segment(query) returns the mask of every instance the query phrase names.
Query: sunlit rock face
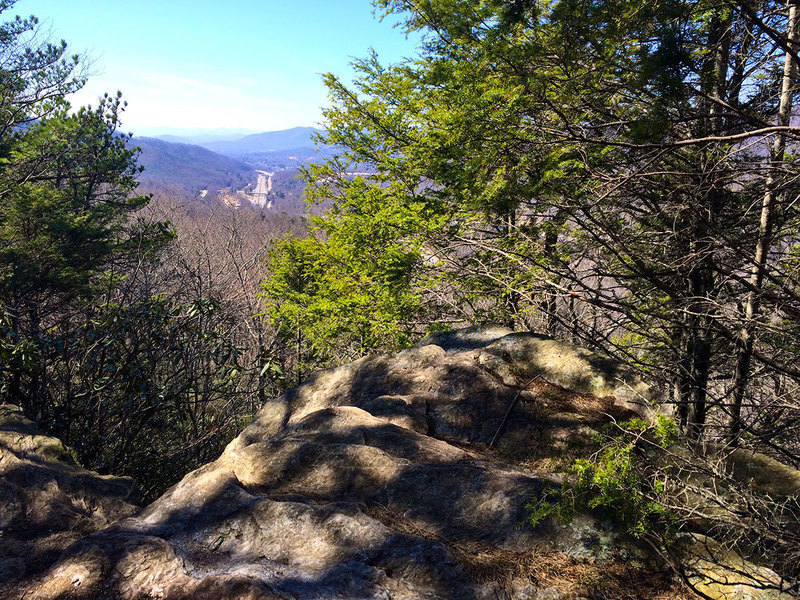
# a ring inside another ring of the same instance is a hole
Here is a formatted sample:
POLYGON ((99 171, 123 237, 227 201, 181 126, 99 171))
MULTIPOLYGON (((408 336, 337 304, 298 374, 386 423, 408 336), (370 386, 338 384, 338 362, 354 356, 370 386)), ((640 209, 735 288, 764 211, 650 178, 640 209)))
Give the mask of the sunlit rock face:
POLYGON ((674 581, 631 565, 644 565, 645 555, 587 516, 568 526, 548 523, 535 529, 526 524, 526 505, 561 480, 552 465, 589 443, 588 436, 609 419, 648 415, 649 388, 621 366, 595 354, 542 337, 490 327, 434 336, 397 355, 369 357, 315 374, 303 384, 268 402, 254 420, 217 460, 193 472, 149 506, 133 515, 123 503, 102 519, 117 522, 79 538, 42 572, 21 573, 6 586, 7 593, 29 598, 384 599, 550 599, 591 597, 591 579, 612 571, 642 584, 643 597, 669 597, 674 581))

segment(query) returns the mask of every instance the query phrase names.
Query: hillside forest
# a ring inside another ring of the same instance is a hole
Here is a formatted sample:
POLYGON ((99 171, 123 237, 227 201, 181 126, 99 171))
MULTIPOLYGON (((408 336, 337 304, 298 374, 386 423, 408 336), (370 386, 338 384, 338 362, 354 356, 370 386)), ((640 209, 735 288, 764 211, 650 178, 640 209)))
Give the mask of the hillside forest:
POLYGON ((759 453, 795 469, 800 468, 800 170, 797 165, 798 3, 794 0, 748 2, 737 0, 374 0, 377 12, 393 15, 423 40, 416 57, 386 65, 374 53, 354 62, 359 77, 352 83, 325 74, 330 101, 319 142, 337 149, 336 154, 303 168, 308 215, 295 217, 205 203, 166 189, 144 195, 135 139, 121 129, 125 105, 120 95, 105 96, 95 107, 70 108, 68 96, 85 82, 82 58, 38 34, 35 18, 6 20, 0 32, 0 395, 74 450, 81 464, 100 472, 133 476, 151 500, 191 470, 215 458, 261 405, 318 369, 406 347, 433 332, 492 322, 591 348, 632 367, 659 392, 658 423, 619 423, 598 453, 574 466, 574 500, 617 510, 635 532, 666 552, 685 521, 707 519, 716 539, 732 547, 748 546, 782 576, 785 589, 800 590, 800 509, 796 501, 757 495, 719 470, 720 458, 737 449, 759 453), (701 515, 680 508, 688 491, 671 469, 639 460, 666 439, 686 445, 692 467, 716 473, 725 489, 708 490, 717 509, 701 515))

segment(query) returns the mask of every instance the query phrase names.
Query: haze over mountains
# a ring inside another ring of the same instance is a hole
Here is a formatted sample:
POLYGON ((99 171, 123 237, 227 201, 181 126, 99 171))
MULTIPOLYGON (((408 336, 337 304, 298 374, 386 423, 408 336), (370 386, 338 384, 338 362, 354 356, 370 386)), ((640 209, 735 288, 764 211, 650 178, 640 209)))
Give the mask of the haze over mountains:
POLYGON ((177 143, 199 144, 216 141, 233 141, 258 132, 243 128, 216 128, 212 129, 200 128, 191 128, 163 127, 161 128, 149 129, 139 133, 144 137, 155 138, 170 142, 177 143))
POLYGON ((181 135, 177 130, 168 134, 152 136, 158 139, 171 142, 194 144, 228 156, 239 156, 269 152, 277 152, 303 148, 313 148, 315 144, 312 138, 313 134, 322 133, 322 130, 312 127, 297 127, 285 130, 246 134, 236 133, 230 130, 190 131, 185 135, 181 135))

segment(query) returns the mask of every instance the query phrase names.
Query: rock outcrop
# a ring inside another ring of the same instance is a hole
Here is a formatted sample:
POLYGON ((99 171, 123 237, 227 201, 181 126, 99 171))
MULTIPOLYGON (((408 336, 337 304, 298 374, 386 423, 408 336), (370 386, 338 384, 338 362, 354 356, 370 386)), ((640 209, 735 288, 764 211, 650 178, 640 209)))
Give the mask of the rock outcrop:
POLYGON ((116 523, 77 539, 44 573, 28 573, 5 586, 6 597, 45 598, 293 599, 590 599, 601 587, 609 598, 625 583, 630 598, 688 598, 664 573, 640 568, 644 557, 634 545, 617 543, 613 533, 587 516, 567 526, 549 522, 535 529, 526 523, 526 505, 560 477, 551 466, 578 453, 590 434, 609 419, 648 415, 649 388, 623 367, 592 353, 537 336, 512 333, 499 327, 433 336, 398 355, 370 357, 313 375, 309 380, 268 403, 217 460, 193 472, 148 507, 129 517, 127 505, 119 504, 116 523))
POLYGON ((79 467, 72 456, 59 440, 45 435, 14 406, 0 404, 0 584, 29 576, 48 566, 73 542, 135 512, 136 507, 130 502, 135 499, 136 487, 132 479, 99 475, 79 467))

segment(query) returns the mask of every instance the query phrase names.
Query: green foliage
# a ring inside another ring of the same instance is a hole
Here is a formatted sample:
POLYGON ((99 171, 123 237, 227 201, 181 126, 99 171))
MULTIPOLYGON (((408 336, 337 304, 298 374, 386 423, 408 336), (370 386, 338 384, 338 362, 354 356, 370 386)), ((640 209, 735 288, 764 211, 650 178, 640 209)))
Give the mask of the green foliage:
POLYGON ((71 115, 63 107, 28 128, 24 135, 18 135, 0 179, 9 191, 4 195, 0 215, 0 262, 8 266, 0 278, 0 295, 17 308, 45 302, 44 297, 60 296, 69 297, 90 293, 94 279, 113 260, 118 260, 132 245, 126 229, 128 215, 145 205, 149 198, 132 196, 137 170, 134 152, 126 147, 127 137, 117 135, 118 114, 122 106, 119 98, 105 98, 96 109, 82 109, 71 115))
MULTIPOLYGON (((80 69, 80 57, 76 55, 67 55, 67 44, 62 39, 59 43, 37 40, 38 19, 32 16, 27 18, 17 16, 11 21, 0 23, 0 92, 2 99, 0 106, 0 161, 4 161, 20 127, 43 118, 64 104, 64 96, 81 88, 84 82, 80 69)), ((12 10, 17 0, 3 0, 0 4, 0 14, 12 10)))
POLYGON ((680 439, 680 431, 677 422, 673 419, 659 413, 656 418, 656 422, 654 426, 654 434, 656 439, 661 447, 668 448, 677 443, 680 439))
MULTIPOLYGON (((47 398, 47 355, 52 353, 58 330, 94 300, 103 297, 123 276, 127 264, 151 259, 172 235, 164 223, 149 224, 131 216, 147 204, 149 197, 134 195, 137 174, 136 152, 128 147, 129 137, 118 132, 120 114, 124 107, 120 97, 103 97, 95 108, 87 107, 71 112, 65 95, 81 87, 80 58, 66 56, 66 43, 55 44, 38 38, 36 18, 17 18, 0 26, 0 257, 0 302, 4 307, 4 344, 11 359, 0 370, 0 400, 22 405, 29 417, 45 417, 57 409, 47 398)), ((0 3, 0 14, 13 6, 13 1, 0 3)), ((59 349, 70 345, 61 339, 59 349)))
MULTIPOLYGON (((341 157, 310 169, 306 179, 310 198, 331 208, 318 222, 315 240, 285 246, 291 269, 276 262, 274 273, 290 273, 266 284, 275 315, 296 334, 298 353, 306 335, 320 357, 355 355, 382 341, 367 334, 358 319, 365 314, 413 334, 434 315, 446 323, 496 321, 589 343, 641 368, 672 394, 682 430, 701 439, 707 422, 732 416, 729 381, 740 393, 746 385, 760 388, 746 409, 760 441, 787 440, 777 452, 796 462, 797 406, 787 402, 798 386, 796 327, 781 322, 800 312, 796 290, 797 164, 762 151, 777 119, 780 72, 787 51, 788 5, 770 1, 754 6, 698 1, 521 2, 450 0, 377 0, 376 7, 400 16, 406 29, 422 33, 421 55, 396 65, 382 65, 375 54, 355 62, 358 78, 348 86, 331 74, 325 77, 331 99, 324 141, 342 149, 341 157), (400 289, 415 301, 396 313, 384 300, 400 289), (758 208, 768 197, 774 201, 773 223, 758 208), (752 377, 751 359, 776 381, 752 377), (761 310, 742 310, 742 299, 756 296, 761 310), (303 282, 295 291, 271 285, 282 280, 303 282), (737 362, 746 374, 732 372, 731 353, 748 358, 737 362), (368 179, 347 177, 347 170, 374 172, 368 179), (781 427, 766 421, 780 414, 781 427)), ((677 439, 677 424, 661 420, 653 428, 640 421, 627 424, 624 434, 609 434, 597 455, 574 464, 571 484, 534 507, 534 522, 552 511, 595 510, 616 516, 624 529, 639 536, 672 531, 672 517, 663 508, 664 482, 648 462, 646 450, 677 439)))
MULTIPOLYGON (((528 307, 521 305, 519 290, 530 290, 537 278, 548 279, 544 271, 520 268, 526 256, 544 251, 545 260, 556 260, 559 248, 551 240, 567 224, 560 214, 518 230, 515 222, 523 201, 535 198, 542 158, 538 153, 521 152, 526 141, 520 118, 531 100, 520 82, 504 79, 489 59, 472 62, 445 59, 432 54, 421 61, 384 68, 374 54, 354 64, 359 76, 353 91, 331 74, 325 77, 333 105, 325 114, 329 124, 323 141, 343 149, 341 156, 306 171, 307 198, 331 207, 314 223, 316 240, 304 246, 302 264, 314 283, 304 297, 280 295, 285 265, 273 264, 273 282, 267 282, 267 295, 273 297, 271 314, 290 326, 307 328, 302 334, 317 357, 336 355, 340 359, 374 349, 391 350, 428 331, 435 323, 502 321, 511 324, 524 318, 528 307), (350 177, 347 171, 372 171, 370 177, 350 177), (365 316, 380 330, 370 331, 365 316)), ((534 212, 557 213, 544 199, 534 212)), ((295 242, 295 256, 303 244, 295 242)))
POLYGON ((279 327, 283 337, 295 343, 302 356, 298 370, 304 372, 311 366, 340 361, 374 349, 395 350, 407 346, 410 334, 406 317, 414 312, 420 300, 411 286, 413 268, 419 256, 415 250, 391 239, 391 229, 376 220, 373 230, 352 228, 329 231, 327 238, 313 237, 303 239, 289 238, 276 243, 270 254, 270 277, 264 284, 264 298, 268 315, 279 327))
MULTIPOLYGON (((729 358, 743 327, 760 329, 759 339, 769 343, 764 367, 798 379, 789 344, 774 344, 767 320, 744 319, 738 305, 752 291, 746 284, 760 227, 757 206, 763 199, 766 182, 779 175, 780 205, 770 252, 762 253, 773 264, 763 286, 775 286, 759 299, 772 307, 763 314, 781 315, 796 298, 789 253, 799 212, 789 199, 796 180, 796 164, 782 158, 779 170, 757 148, 765 124, 775 123, 780 70, 786 50, 774 41, 786 38, 787 6, 771 1, 749 11, 708 1, 515 2, 450 0, 378 0, 377 8, 400 17, 405 29, 421 33, 423 43, 417 58, 386 66, 373 54, 354 63, 358 78, 349 86, 333 75, 325 75, 331 101, 323 140, 343 150, 338 159, 312 169, 307 176, 308 196, 333 208, 321 220, 319 244, 335 247, 343 264, 358 253, 331 233, 363 222, 369 237, 373 213, 396 229, 405 249, 420 251, 410 286, 420 299, 405 318, 407 331, 423 333, 413 322, 429 324, 433 313, 446 323, 498 322, 591 344, 639 367, 674 391, 681 427, 701 436, 709 412, 725 412, 723 381, 732 377, 729 358), (349 170, 374 172, 374 176, 353 183, 341 174, 349 170), (409 218, 409 207, 418 207, 425 220, 409 218)), ((390 245, 369 248, 376 258, 369 285, 385 286, 393 270, 390 245)), ((347 310, 363 311, 363 303, 343 304, 319 319, 351 318, 347 310)), ((359 353, 346 335, 347 356, 359 353)))
MULTIPOLYGON (((99 298, 118 282, 127 264, 154 256, 173 235, 164 223, 147 223, 129 217, 148 202, 149 197, 132 195, 138 170, 134 152, 127 147, 128 137, 116 133, 122 103, 118 98, 103 98, 96 109, 84 108, 70 115, 65 108, 59 108, 15 136, 0 178, 6 190, 0 205, 0 299, 6 306, 14 336, 31 346, 40 357, 48 351, 54 335, 51 330, 66 313, 99 298)), ((6 400, 22 405, 30 415, 41 418, 55 408, 47 406, 43 388, 46 377, 40 371, 45 365, 28 366, 20 371, 4 370, 2 386, 6 400)))
MULTIPOLYGON (((230 406, 243 407, 254 376, 240 365, 240 349, 230 337, 234 327, 217 297, 185 289, 182 281, 159 287, 150 280, 166 247, 175 235, 168 223, 146 221, 137 214, 151 199, 135 193, 140 170, 128 136, 118 132, 124 104, 119 96, 101 98, 96 106, 71 110, 64 96, 82 86, 79 58, 66 56, 66 43, 55 44, 38 39, 35 17, 0 24, 0 315, 0 401, 22 405, 27 415, 76 450, 83 464, 101 471, 135 476, 148 498, 162 491, 189 470, 215 457, 253 409, 237 414, 230 406)), ((1 2, 0 13, 10 8, 14 2, 1 2)))
POLYGON ((600 450, 587 459, 577 459, 569 469, 568 479, 560 489, 550 488, 538 499, 528 504, 530 524, 536 526, 549 516, 567 522, 581 512, 597 511, 600 516, 614 523, 627 533, 635 537, 654 537, 664 542, 674 539, 677 529, 677 519, 664 506, 667 488, 666 475, 649 462, 652 454, 647 452, 648 447, 664 448, 674 443, 678 430, 675 421, 661 416, 653 427, 639 418, 608 427, 600 450))
POLYGON ((0 305, 0 398, 8 397, 10 382, 23 374, 30 374, 37 366, 36 354, 36 348, 27 340, 21 337, 13 330, 13 320, 4 306, 0 305))

